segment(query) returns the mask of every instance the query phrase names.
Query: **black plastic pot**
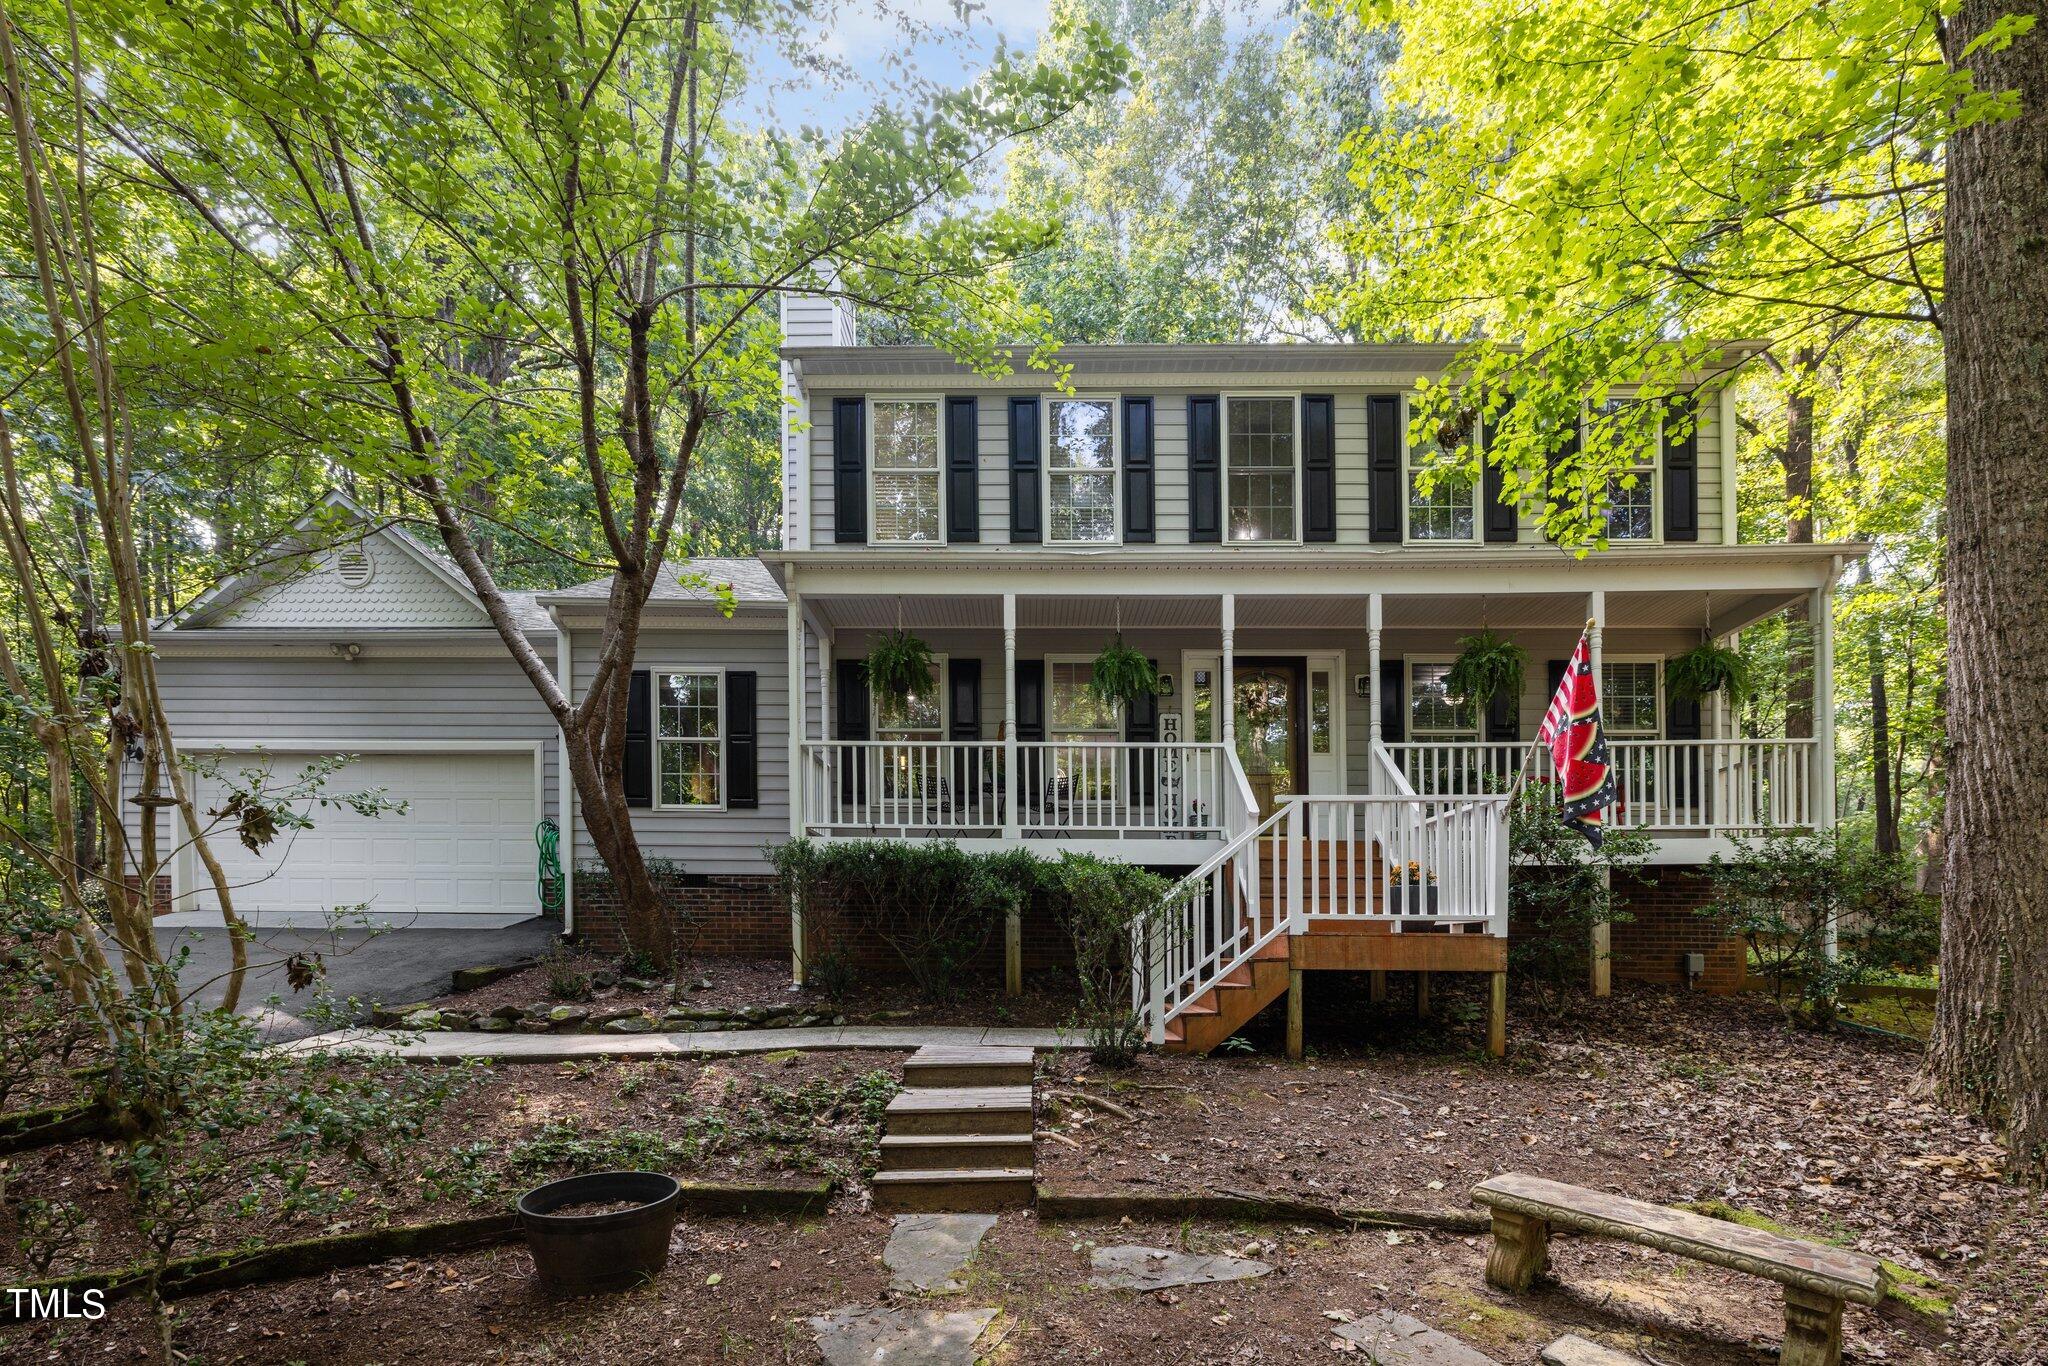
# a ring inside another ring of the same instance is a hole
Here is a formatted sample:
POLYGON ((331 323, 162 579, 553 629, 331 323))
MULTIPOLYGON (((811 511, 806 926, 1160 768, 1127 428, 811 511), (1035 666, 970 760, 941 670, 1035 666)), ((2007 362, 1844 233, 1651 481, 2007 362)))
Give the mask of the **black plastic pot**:
POLYGON ((586 1173, 549 1183, 524 1194, 517 1203, 518 1216, 543 1286, 556 1294, 575 1294, 627 1288, 654 1278, 665 1266, 680 1197, 679 1182, 666 1174, 631 1171, 586 1173), (638 1201, 635 1208, 594 1215, 559 1215, 551 1212, 572 1203, 638 1201))

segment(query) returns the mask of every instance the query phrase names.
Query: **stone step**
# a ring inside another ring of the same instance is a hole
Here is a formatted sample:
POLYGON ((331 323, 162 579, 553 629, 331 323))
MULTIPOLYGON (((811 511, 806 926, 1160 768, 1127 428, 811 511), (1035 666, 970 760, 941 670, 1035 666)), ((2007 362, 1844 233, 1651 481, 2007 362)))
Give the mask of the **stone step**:
POLYGON ((873 1180, 874 1208, 887 1210, 973 1212, 1015 1208, 1029 1205, 1033 1196, 1033 1172, 1030 1167, 983 1170, 971 1173, 949 1170, 906 1170, 878 1172, 873 1180))
POLYGON ((886 1134, 879 1143, 883 1171, 928 1170, 952 1170, 961 1171, 1030 1168, 1034 1165, 1033 1137, 1029 1134, 886 1134))
POLYGON ((1641 1358, 1605 1346, 1573 1334, 1567 1334, 1542 1349, 1538 1359, 1547 1366, 1645 1366, 1641 1358))
POLYGON ((904 1090, 891 1100, 885 1112, 885 1131, 894 1136, 943 1135, 1031 1134, 1032 1128, 1032 1090, 1030 1085, 986 1087, 918 1087, 904 1090))
POLYGON ((1025 1047, 925 1045, 904 1064, 904 1085, 912 1088, 1029 1086, 1033 1079, 1033 1051, 1025 1047))

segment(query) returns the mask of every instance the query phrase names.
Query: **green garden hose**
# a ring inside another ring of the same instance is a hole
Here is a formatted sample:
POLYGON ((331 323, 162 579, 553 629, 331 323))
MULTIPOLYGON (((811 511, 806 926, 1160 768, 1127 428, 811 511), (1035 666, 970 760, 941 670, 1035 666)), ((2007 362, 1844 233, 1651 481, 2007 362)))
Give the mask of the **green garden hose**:
POLYGON ((552 819, 544 819, 536 826, 535 837, 538 848, 538 897, 544 911, 552 913, 561 911, 564 903, 562 869, 558 854, 559 828, 552 819))

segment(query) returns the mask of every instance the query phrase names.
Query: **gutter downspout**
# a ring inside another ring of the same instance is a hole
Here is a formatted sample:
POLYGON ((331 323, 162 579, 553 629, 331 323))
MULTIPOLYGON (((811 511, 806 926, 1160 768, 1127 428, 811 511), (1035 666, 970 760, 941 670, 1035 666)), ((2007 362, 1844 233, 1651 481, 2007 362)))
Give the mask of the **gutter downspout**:
MULTIPOLYGON (((574 817, 574 790, 571 778, 567 739, 558 726, 557 824, 561 834, 560 844, 563 893, 563 938, 572 936, 575 925, 574 874, 574 852, 576 844, 574 817)), ((558 683, 573 704, 572 653, 570 634, 555 607, 551 606, 546 609, 556 633, 556 671, 558 683)))

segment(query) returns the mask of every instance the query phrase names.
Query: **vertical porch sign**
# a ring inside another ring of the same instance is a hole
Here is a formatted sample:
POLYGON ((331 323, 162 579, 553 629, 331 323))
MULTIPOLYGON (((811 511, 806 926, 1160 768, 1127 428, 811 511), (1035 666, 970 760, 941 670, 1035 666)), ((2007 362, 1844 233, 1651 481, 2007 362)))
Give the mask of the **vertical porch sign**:
POLYGON ((1562 816, 1565 824, 1581 833, 1596 850, 1604 839, 1604 813, 1618 798, 1601 717, 1598 684, 1591 661, 1589 623, 1577 643, 1513 787, 1519 791, 1537 748, 1548 745, 1562 799, 1562 816))

